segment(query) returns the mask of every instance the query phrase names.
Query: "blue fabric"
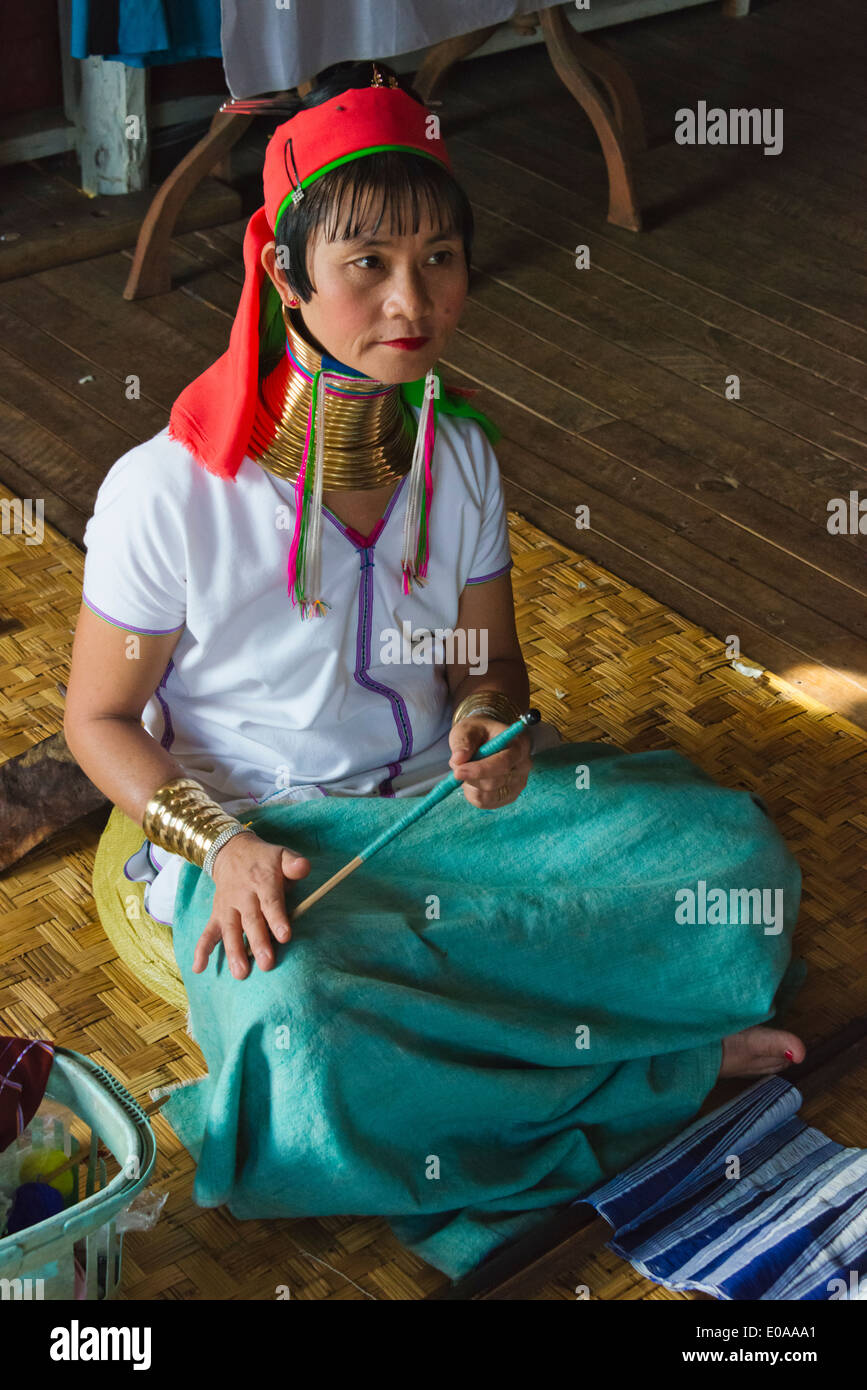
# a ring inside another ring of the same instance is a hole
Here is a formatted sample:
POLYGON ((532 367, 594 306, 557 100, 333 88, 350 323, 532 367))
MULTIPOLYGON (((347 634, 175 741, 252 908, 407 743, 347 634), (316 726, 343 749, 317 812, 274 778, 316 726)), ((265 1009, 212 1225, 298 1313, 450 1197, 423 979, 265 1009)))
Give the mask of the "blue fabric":
POLYGON ((222 57, 220 0, 109 0, 72 0, 70 52, 73 57, 81 59, 96 55, 136 67, 146 67, 208 57, 222 57))
POLYGON ((350 376, 354 376, 367 379, 365 374, 350 366, 341 362, 326 352, 321 353, 321 366, 323 370, 350 376))
POLYGON ((867 1297, 867 1150, 844 1147, 800 1120, 801 1092, 778 1076, 759 1082, 689 1128, 662 1149, 583 1198, 616 1228, 610 1247, 645 1276, 674 1290, 702 1290, 724 1300, 847 1300, 867 1297), (731 1169, 734 1156, 740 1171, 731 1169))
MULTIPOLYGON (((202 975, 190 970, 194 947, 210 916, 214 883, 191 864, 183 866, 175 906, 174 947, 190 1003, 192 1030, 207 1062, 208 1077, 173 1093, 163 1111, 198 1163, 193 1199, 202 1206, 226 1205, 239 1218, 349 1214, 385 1216, 399 1239, 453 1277, 669 1139, 693 1118, 718 1077, 722 1036, 773 1017, 776 992, 787 971, 800 891, 800 871, 759 800, 747 791, 721 788, 680 755, 666 750, 629 755, 605 744, 565 744, 536 754, 527 787, 512 806, 480 812, 458 791, 388 845, 299 919, 273 970, 233 979, 220 946, 202 975), (678 922, 677 894, 700 883, 719 890, 762 889, 783 894, 779 931, 732 911, 729 925, 678 922)), ((384 798, 324 798, 253 811, 256 833, 310 857, 309 879, 290 887, 290 903, 308 894, 407 809, 384 798)))

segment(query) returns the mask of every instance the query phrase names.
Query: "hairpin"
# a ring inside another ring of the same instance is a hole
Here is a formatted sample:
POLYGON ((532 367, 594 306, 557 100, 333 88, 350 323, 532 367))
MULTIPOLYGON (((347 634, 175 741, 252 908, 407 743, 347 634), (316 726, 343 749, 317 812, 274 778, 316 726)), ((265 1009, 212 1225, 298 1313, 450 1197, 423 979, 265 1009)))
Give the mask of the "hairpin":
POLYGON ((301 109, 299 100, 290 105, 291 98, 287 92, 273 97, 265 97, 237 100, 231 99, 223 102, 218 109, 219 113, 236 114, 266 115, 271 114, 284 114, 288 116, 296 114, 301 109))
MULTIPOLYGON (((374 76, 370 84, 371 87, 381 87, 386 85, 378 68, 377 64, 374 62, 372 63, 374 76)), ((389 76, 388 81, 388 86, 395 89, 398 85, 398 80, 393 76, 389 76)))
MULTIPOLYGON (((293 137, 289 137, 288 142, 289 149, 296 185, 291 195, 291 199, 293 204, 300 202, 305 196, 294 155, 293 141, 293 137)), ((285 164, 285 148, 284 150, 284 166, 285 164)))

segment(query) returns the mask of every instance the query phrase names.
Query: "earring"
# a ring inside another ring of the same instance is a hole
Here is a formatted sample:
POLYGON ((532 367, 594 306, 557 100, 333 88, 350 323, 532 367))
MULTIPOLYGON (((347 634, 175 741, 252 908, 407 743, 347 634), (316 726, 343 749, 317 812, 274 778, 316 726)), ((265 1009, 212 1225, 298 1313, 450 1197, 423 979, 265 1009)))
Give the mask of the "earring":
POLYGON ((289 307, 291 308, 298 307, 300 303, 300 299, 295 298, 287 302, 289 304, 283 307, 289 307))

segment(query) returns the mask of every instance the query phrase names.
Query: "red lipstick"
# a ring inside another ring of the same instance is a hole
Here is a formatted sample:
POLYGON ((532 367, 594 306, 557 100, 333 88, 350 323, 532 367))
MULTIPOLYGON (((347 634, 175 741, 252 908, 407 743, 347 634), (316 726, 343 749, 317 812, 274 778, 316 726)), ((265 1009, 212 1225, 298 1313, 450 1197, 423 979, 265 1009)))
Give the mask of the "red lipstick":
POLYGON ((382 344, 405 350, 417 350, 423 346, 429 341, 429 337, 422 337, 418 338, 406 338, 386 341, 382 344))

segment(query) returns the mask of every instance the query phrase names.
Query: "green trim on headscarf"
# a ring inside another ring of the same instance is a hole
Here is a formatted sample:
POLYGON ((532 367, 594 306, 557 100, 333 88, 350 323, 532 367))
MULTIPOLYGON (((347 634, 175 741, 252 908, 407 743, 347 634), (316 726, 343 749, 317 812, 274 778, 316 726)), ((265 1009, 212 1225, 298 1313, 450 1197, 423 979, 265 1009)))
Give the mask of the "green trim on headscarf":
POLYGON ((258 374, 260 380, 271 372, 281 359, 286 347, 286 331, 281 297, 270 278, 266 275, 263 281, 260 302, 259 341, 259 361, 258 374))
MULTIPOLYGON (((355 160, 375 153, 391 151, 405 152, 432 159, 442 167, 448 169, 439 156, 429 151, 424 150, 413 144, 395 144, 374 145, 355 150, 335 159, 301 180, 300 186, 303 190, 332 170, 355 160)), ((288 205, 293 204, 295 189, 292 189, 284 198, 279 206, 274 222, 275 231, 279 223, 280 219, 288 205)))

